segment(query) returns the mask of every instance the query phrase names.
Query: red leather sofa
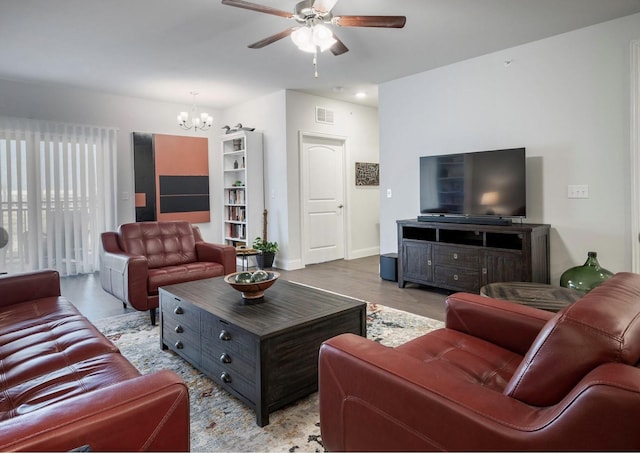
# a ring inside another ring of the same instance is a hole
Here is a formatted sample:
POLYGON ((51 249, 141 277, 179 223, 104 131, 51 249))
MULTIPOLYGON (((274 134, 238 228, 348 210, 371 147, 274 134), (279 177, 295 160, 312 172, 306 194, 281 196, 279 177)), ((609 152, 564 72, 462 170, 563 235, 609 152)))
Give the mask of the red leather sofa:
POLYGON ((189 405, 188 390, 181 378, 172 371, 163 371, 142 376, 120 353, 70 302, 60 295, 59 274, 53 270, 0 276, 0 451, 69 451, 75 449, 97 451, 189 451, 189 405))
POLYGON ((628 273, 619 273, 558 314, 467 293, 455 294, 447 298, 445 328, 428 333, 395 348, 389 348, 363 338, 346 334, 330 339, 321 348, 319 360, 319 397, 321 430, 324 446, 330 451, 605 451, 640 450, 640 275, 628 273))
POLYGON ((151 323, 155 324, 156 310, 159 306, 159 287, 172 284, 226 275, 236 271, 236 256, 234 247, 204 242, 198 227, 184 221, 162 221, 122 224, 116 232, 106 232, 101 235, 102 247, 100 258, 100 278, 103 289, 117 298, 125 305, 129 304, 137 310, 150 312, 151 323))

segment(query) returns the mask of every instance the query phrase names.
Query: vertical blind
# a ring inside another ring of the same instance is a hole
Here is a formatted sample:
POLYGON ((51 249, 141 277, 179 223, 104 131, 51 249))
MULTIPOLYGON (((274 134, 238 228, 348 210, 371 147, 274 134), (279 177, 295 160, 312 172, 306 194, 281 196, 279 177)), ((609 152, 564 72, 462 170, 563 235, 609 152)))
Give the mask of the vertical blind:
POLYGON ((0 225, 8 234, 9 242, 0 252, 0 271, 15 272, 49 268, 58 270, 62 276, 96 272, 99 267, 100 233, 116 228, 117 199, 116 194, 117 130, 113 128, 0 117, 0 225))

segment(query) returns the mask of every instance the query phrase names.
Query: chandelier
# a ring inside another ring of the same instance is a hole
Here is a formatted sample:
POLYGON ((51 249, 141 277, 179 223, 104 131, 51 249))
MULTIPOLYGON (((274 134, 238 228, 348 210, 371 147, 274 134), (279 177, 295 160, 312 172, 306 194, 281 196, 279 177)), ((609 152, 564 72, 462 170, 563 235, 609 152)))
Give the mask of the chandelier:
POLYGON ((208 113, 204 112, 197 116, 196 113, 196 104, 195 99, 199 92, 193 91, 190 92, 193 98, 192 112, 192 120, 190 125, 189 122, 189 113, 185 111, 181 112, 177 117, 178 124, 182 129, 189 130, 193 128, 195 131, 199 130, 204 131, 208 130, 213 125, 213 118, 208 113))

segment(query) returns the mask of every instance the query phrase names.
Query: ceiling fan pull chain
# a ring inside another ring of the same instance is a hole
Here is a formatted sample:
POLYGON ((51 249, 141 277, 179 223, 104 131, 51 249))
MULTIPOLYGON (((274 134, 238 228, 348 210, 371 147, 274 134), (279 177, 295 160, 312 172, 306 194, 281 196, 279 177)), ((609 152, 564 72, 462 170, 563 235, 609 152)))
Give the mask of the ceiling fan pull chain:
POLYGON ((317 50, 314 54, 313 59, 314 73, 314 77, 317 78, 318 78, 317 61, 317 50))

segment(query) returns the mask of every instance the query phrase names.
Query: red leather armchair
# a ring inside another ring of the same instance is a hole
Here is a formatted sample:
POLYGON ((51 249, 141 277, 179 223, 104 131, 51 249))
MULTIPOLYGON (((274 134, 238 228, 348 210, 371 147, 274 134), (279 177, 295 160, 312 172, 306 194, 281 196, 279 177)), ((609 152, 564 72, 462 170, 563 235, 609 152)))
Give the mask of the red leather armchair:
POLYGON ((124 224, 120 226, 117 232, 106 232, 101 235, 102 247, 100 258, 100 275, 102 288, 123 302, 125 306, 129 304, 137 310, 150 312, 151 323, 155 324, 156 309, 159 305, 159 287, 172 284, 225 275, 236 271, 236 260, 235 247, 204 242, 198 227, 184 221, 163 221, 161 222, 144 222, 124 224))
POLYGON ((329 340, 321 347, 319 361, 319 391, 321 432, 325 447, 330 451, 602 451, 640 450, 640 368, 640 274, 619 273, 575 303, 557 314, 472 294, 458 293, 447 298, 445 328, 434 331, 395 348, 389 348, 363 338, 346 334, 329 340))

